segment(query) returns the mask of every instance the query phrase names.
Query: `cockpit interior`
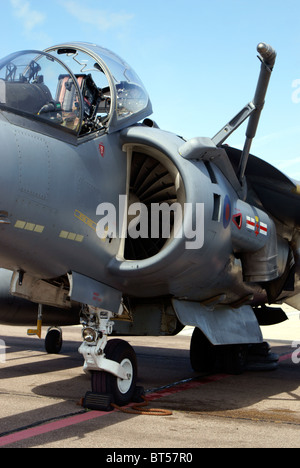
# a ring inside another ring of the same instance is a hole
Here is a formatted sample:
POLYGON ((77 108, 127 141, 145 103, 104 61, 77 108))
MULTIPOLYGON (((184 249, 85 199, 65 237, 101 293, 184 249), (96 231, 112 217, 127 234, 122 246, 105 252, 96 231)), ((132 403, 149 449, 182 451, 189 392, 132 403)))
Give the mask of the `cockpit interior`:
POLYGON ((18 114, 24 117, 36 119, 61 128, 80 136, 92 134, 103 131, 112 132, 118 130, 147 116, 152 112, 151 104, 147 93, 142 83, 130 66, 119 57, 107 50, 93 44, 79 43, 73 43, 50 48, 45 51, 23 51, 12 54, 0 61, 0 109, 18 114))

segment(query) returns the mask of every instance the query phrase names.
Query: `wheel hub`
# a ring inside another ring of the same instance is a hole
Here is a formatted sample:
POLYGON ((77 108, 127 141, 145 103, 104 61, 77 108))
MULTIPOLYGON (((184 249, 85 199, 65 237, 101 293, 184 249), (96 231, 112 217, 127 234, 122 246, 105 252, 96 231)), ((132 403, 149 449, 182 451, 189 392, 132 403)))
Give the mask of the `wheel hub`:
POLYGON ((132 364, 129 359, 124 359, 120 364, 120 365, 124 370, 127 376, 127 380, 122 379, 118 378, 117 380, 117 384, 119 391, 123 394, 127 393, 130 388, 132 382, 133 372, 133 368, 132 364))

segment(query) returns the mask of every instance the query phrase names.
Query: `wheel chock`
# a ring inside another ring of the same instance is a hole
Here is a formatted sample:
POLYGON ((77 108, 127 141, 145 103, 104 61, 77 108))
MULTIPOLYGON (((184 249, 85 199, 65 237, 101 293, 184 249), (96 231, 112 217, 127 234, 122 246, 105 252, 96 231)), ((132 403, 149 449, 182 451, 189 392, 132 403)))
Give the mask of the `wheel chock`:
POLYGON ((113 411, 113 408, 114 409, 112 405, 113 401, 113 396, 110 394, 103 394, 92 392, 87 392, 84 398, 82 406, 85 408, 92 410, 110 412, 108 411, 113 411))
POLYGON ((141 386, 136 386, 134 394, 132 400, 135 403, 140 403, 144 401, 145 392, 143 387, 141 386))

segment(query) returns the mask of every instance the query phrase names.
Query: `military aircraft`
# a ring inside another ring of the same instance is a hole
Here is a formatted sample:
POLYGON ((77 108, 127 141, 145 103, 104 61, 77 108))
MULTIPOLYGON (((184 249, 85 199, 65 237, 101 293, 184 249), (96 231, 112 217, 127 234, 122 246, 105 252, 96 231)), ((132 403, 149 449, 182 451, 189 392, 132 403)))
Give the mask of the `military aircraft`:
POLYGON ((137 379, 137 365, 134 350, 125 340, 107 337, 111 335, 176 335, 186 324, 195 328, 191 341, 191 363, 194 370, 209 372, 218 366, 229 372, 241 372, 259 353, 271 367, 276 360, 263 341, 260 324, 278 323, 287 318, 281 308, 268 305, 287 303, 297 308, 300 300, 299 261, 300 237, 299 190, 297 184, 266 162, 250 154, 251 143, 255 135, 276 56, 272 47, 264 43, 257 45, 261 66, 255 97, 212 138, 198 137, 188 140, 159 128, 150 118, 152 106, 142 82, 130 66, 116 54, 95 44, 72 42, 51 47, 43 51, 29 50, 14 53, 0 61, 0 137, 1 141, 0 210, 1 323, 29 324, 33 314, 37 317, 37 328, 28 333, 41 335, 41 323, 52 325, 46 336, 47 352, 59 352, 62 340, 59 326, 82 323, 83 342, 79 349, 84 359, 84 372, 91 374, 93 393, 112 395, 116 404, 126 404, 134 397, 137 379), (224 142, 248 118, 244 151, 227 146, 224 142))

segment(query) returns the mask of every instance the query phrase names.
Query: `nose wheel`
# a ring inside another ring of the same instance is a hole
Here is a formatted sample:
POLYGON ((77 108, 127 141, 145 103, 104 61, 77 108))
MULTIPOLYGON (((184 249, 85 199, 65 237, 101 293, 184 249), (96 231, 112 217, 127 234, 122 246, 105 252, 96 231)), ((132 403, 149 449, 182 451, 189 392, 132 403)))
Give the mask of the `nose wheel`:
POLYGON ((124 370, 127 376, 127 379, 121 379, 108 372, 102 371, 91 371, 92 376, 91 380, 92 388, 92 392, 103 394, 111 394, 115 403, 120 406, 123 406, 129 403, 132 399, 136 389, 137 373, 137 364, 136 355, 132 347, 125 340, 113 339, 108 341, 104 351, 106 358, 119 363, 124 370))

